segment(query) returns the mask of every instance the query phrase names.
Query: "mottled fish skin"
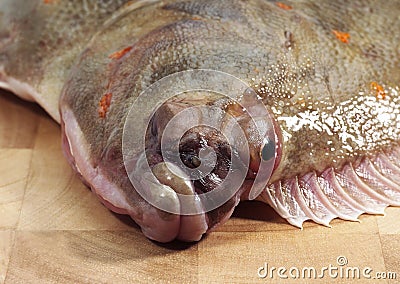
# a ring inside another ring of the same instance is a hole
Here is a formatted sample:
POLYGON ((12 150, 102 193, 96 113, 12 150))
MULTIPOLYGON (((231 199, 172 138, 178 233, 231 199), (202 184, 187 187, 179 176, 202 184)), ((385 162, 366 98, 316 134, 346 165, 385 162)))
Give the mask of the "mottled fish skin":
MULTIPOLYGON (((139 1, 135 9, 125 6, 119 9, 118 15, 99 28, 86 47, 70 45, 83 50, 67 81, 64 76, 50 79, 58 88, 66 81, 60 104, 65 147, 71 163, 109 207, 118 212, 130 214, 142 228, 147 237, 161 241, 174 239, 193 240, 200 238, 204 228, 199 229, 196 236, 184 237, 168 233, 168 228, 177 228, 184 219, 154 209, 142 199, 132 186, 125 172, 122 154, 122 137, 124 125, 130 106, 144 89, 165 76, 189 69, 214 69, 234 75, 251 85, 270 109, 280 129, 282 146, 280 161, 270 180, 270 185, 259 198, 268 203, 283 217, 298 227, 308 218, 327 226, 333 217, 354 220, 362 213, 380 213, 389 204, 396 205, 397 195, 386 197, 370 188, 386 187, 390 195, 398 189, 398 181, 384 180, 387 173, 398 172, 399 167, 394 165, 400 136, 400 46, 400 1, 285 1, 286 6, 278 5, 275 1, 257 0, 201 1, 139 1), (107 101, 107 110, 99 115, 99 103, 107 101), (150 226, 155 221, 162 223, 158 231, 150 226)), ((41 71, 29 81, 23 71, 6 69, 8 75, 31 85, 40 92, 49 92, 38 83, 49 72, 57 69, 58 63, 43 68, 39 60, 37 69, 41 71)), ((239 202, 237 196, 226 205, 226 211, 230 211, 239 202)), ((55 57, 41 59, 52 61, 55 57)), ((206 219, 214 218, 209 214, 206 219)))
MULTIPOLYGON (((91 83, 85 85, 86 91, 80 83, 69 83, 66 91, 83 130, 88 140, 94 143, 99 135, 115 137, 115 123, 122 127, 127 109, 122 109, 122 101, 129 104, 143 89, 159 79, 174 72, 197 68, 214 68, 235 75, 253 85, 271 108, 282 130, 284 142, 282 161, 271 182, 316 170, 320 172, 331 166, 339 167, 352 159, 394 145, 399 136, 398 104, 398 84, 400 80, 399 59, 399 35, 400 21, 397 14, 400 4, 396 1, 382 5, 375 1, 345 3, 326 1, 309 1, 292 3, 293 10, 286 11, 267 1, 233 2, 222 10, 220 1, 174 2, 163 1, 157 8, 150 6, 132 13, 120 20, 97 36, 81 58, 81 67, 72 80, 80 80, 91 83), (97 105, 105 93, 113 93, 113 103, 106 121, 98 118, 97 105), (132 46, 132 50, 118 62, 104 56, 127 47, 132 46), (351 42, 346 44, 336 39, 331 30, 348 31, 351 35, 351 42), (370 89, 373 81, 385 86, 386 99, 376 99, 376 90, 370 89), (292 43, 289 51, 285 45, 285 34, 290 33, 292 43), (123 27, 133 32, 121 38, 118 31, 123 27)), ((103 142, 91 148, 94 157, 101 157, 104 147, 103 142)))
POLYGON ((86 1, 74 0, 70 1, 50 0, 1 0, 0 5, 0 87, 7 88, 26 99, 37 101, 56 121, 60 122, 58 107, 61 91, 71 67, 96 31, 100 29, 106 21, 116 14, 117 10, 126 4, 133 4, 137 1, 120 0, 110 1, 101 0, 95 1, 86 1))

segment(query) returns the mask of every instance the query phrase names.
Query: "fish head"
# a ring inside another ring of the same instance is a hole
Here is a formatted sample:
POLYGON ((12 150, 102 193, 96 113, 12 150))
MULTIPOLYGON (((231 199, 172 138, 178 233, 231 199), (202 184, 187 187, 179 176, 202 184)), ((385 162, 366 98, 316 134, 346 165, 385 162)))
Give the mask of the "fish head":
MULTIPOLYGON (((145 151, 136 151, 137 155, 126 164, 128 174, 135 188, 149 203, 163 211, 181 215, 207 215, 208 227, 211 228, 229 218, 239 200, 255 199, 267 185, 274 169, 278 166, 280 158, 280 140, 279 129, 270 111, 252 88, 243 88, 240 96, 232 96, 206 90, 191 90, 169 98, 152 109, 143 141, 145 151), (177 194, 180 204, 179 208, 168 200, 154 195, 154 191, 165 192, 165 187, 177 194)), ((140 99, 133 104, 135 109, 131 110, 132 120, 129 114, 125 124, 125 133, 138 132, 128 128, 130 124, 138 124, 138 109, 146 109, 146 105, 142 108, 140 99)), ((124 149, 139 148, 132 145, 124 149)), ((125 146, 133 142, 127 140, 125 146)), ((126 135, 132 139, 134 135, 126 135)))

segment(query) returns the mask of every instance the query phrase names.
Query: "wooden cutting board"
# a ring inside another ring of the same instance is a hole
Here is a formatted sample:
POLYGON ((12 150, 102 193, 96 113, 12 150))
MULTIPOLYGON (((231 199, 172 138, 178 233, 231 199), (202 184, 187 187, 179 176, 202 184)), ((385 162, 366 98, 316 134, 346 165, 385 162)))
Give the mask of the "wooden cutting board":
MULTIPOLYGON (((346 279, 346 272, 353 268, 362 270, 367 267, 372 268, 371 277, 377 272, 397 272, 397 279, 400 279, 400 208, 388 208, 385 216, 362 216, 360 224, 335 220, 331 229, 307 222, 303 231, 289 225, 268 206, 255 202, 247 202, 240 205, 229 222, 196 244, 173 243, 162 246, 146 239, 135 224, 127 217, 116 215, 107 210, 73 173, 63 157, 60 145, 60 128, 36 105, 24 102, 5 92, 0 92, 0 283, 215 283, 366 283, 367 279, 352 280, 353 273, 347 273, 351 279, 346 279), (308 276, 306 267, 315 269, 321 276, 321 269, 330 265, 344 271, 343 277, 330 277, 326 270, 323 279, 302 278, 302 270, 308 276), (267 265, 273 267, 285 267, 287 271, 280 271, 290 279, 281 279, 275 271, 264 278, 259 278, 267 270, 259 268, 267 265), (338 262, 347 261, 348 265, 339 266, 338 262), (298 270, 300 279, 294 278, 298 270)), ((375 280, 367 283, 396 283, 396 280, 375 280)))

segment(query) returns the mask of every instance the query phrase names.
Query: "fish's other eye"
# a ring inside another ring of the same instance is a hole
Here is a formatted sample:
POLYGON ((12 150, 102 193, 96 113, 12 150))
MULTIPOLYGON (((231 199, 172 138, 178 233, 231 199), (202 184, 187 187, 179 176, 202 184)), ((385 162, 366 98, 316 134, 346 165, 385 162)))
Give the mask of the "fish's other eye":
POLYGON ((275 142, 269 139, 267 139, 264 145, 261 150, 260 155, 263 161, 268 161, 275 157, 276 147, 275 142))

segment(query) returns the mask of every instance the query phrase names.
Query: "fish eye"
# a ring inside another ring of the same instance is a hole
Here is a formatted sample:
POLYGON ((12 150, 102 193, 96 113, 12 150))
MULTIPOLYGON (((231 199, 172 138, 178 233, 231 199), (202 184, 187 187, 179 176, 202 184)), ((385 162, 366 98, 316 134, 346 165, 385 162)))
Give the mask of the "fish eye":
POLYGON ((190 160, 191 165, 195 168, 199 167, 201 165, 201 161, 199 157, 195 156, 192 156, 190 160))
POLYGON ((274 141, 267 139, 260 153, 262 160, 267 161, 268 161, 275 157, 276 146, 274 141))
POLYGON ((181 156, 183 163, 187 166, 192 169, 197 168, 201 165, 201 160, 198 156, 193 153, 182 153, 181 156))

